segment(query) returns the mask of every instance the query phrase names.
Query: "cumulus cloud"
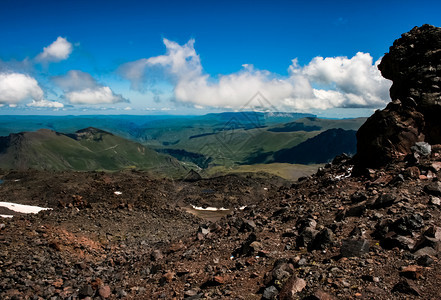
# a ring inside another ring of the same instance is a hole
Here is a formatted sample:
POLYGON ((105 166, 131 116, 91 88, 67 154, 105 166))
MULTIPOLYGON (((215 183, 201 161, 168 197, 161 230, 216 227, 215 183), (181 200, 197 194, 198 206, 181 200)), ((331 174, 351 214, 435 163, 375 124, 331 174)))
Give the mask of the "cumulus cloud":
POLYGON ((66 93, 65 95, 69 102, 73 104, 112 104, 120 102, 129 102, 118 94, 114 94, 110 88, 106 86, 98 87, 91 89, 86 89, 78 91, 74 91, 66 93))
POLYGON ((44 94, 37 81, 32 77, 28 75, 20 73, 12 73, 0 73, 0 103, 3 104, 16 105, 20 102, 26 100, 32 99, 36 101, 42 101, 44 94))
POLYGON ((168 75, 168 81, 173 84, 176 100, 200 106, 206 106, 236 109, 241 108, 258 92, 265 96, 276 109, 307 111, 313 109, 324 109, 340 107, 381 107, 389 101, 388 90, 390 86, 390 82, 382 78, 377 68, 379 61, 374 63, 370 54, 359 52, 353 58, 342 57, 328 58, 316 57, 308 65, 300 67, 295 59, 288 68, 289 76, 282 76, 263 70, 257 70, 251 65, 243 65, 242 69, 235 73, 219 76, 215 79, 204 72, 199 56, 195 50, 194 39, 183 45, 164 39, 166 50, 164 55, 142 59, 122 65, 119 70, 120 74, 131 82, 133 88, 140 90, 152 79, 155 70, 159 70, 168 75))
POLYGON ((98 83, 90 74, 77 70, 71 70, 66 75, 54 77, 53 80, 65 93, 65 98, 72 104, 78 104, 82 105, 85 104, 89 105, 100 104, 112 104, 122 102, 130 102, 119 94, 115 94, 108 86, 104 86, 98 83))
POLYGON ((88 73, 77 70, 69 70, 66 75, 62 76, 56 76, 51 79, 62 89, 66 91, 74 91, 86 89, 91 89, 95 88, 98 84, 96 80, 88 73))
POLYGON ((46 47, 44 47, 43 52, 38 55, 36 59, 38 60, 36 61, 47 62, 56 62, 67 59, 71 53, 73 49, 72 45, 67 39, 62 37, 58 37, 53 43, 46 47))
POLYGON ((64 106, 64 104, 59 102, 53 101, 51 101, 43 99, 43 100, 36 101, 34 100, 33 99, 31 103, 25 104, 29 107, 46 108, 63 108, 64 106))

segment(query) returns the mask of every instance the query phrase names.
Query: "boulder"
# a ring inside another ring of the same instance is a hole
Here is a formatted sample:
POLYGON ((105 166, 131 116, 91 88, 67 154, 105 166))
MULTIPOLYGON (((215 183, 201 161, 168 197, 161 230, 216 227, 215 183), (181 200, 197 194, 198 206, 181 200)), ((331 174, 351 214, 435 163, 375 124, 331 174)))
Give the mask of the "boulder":
POLYGON ((409 32, 402 35, 400 39, 396 40, 385 55, 378 67, 384 77, 393 81, 390 91, 390 96, 392 100, 385 109, 376 111, 361 127, 357 133, 357 153, 354 159, 356 164, 354 170, 355 174, 366 168, 378 168, 396 160, 403 160, 410 154, 425 155, 430 152, 430 144, 439 144, 441 140, 441 128, 439 118, 441 111, 441 53, 441 29, 427 24, 420 27, 415 27, 409 32))

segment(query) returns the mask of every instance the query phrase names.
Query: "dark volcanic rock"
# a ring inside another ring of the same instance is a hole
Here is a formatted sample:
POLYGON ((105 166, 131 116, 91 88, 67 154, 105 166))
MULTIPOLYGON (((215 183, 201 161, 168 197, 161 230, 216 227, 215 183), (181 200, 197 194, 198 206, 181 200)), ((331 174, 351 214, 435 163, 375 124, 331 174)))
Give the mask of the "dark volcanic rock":
POLYGON ((397 283, 392 290, 392 292, 398 292, 402 293, 407 294, 418 296, 420 295, 420 292, 418 288, 413 283, 408 280, 404 280, 397 283))
POLYGON ((441 29, 430 25, 425 25, 413 28, 410 32, 403 34, 401 38, 395 41, 389 52, 383 58, 379 66, 380 71, 384 77, 393 81, 390 93, 392 101, 384 110, 375 112, 357 132, 357 167, 380 167, 396 159, 403 160, 407 155, 412 153, 411 149, 416 143, 425 141, 431 144, 439 144, 441 140, 441 129, 439 117, 441 110, 441 29))
POLYGON ((342 241, 341 254, 344 257, 358 257, 363 255, 364 254, 368 253, 370 246, 369 242, 365 239, 347 239, 342 241))

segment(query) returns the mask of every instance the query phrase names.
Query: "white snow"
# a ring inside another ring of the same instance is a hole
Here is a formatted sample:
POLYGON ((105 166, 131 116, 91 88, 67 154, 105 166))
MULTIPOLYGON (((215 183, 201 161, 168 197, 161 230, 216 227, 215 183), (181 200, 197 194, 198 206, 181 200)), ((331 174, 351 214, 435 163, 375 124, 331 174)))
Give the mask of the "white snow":
POLYGON ((347 174, 336 175, 334 178, 337 180, 339 180, 350 177, 353 169, 353 167, 349 167, 346 173, 347 174))
POLYGON ((49 210, 53 208, 44 208, 36 206, 25 205, 8 202, 0 202, 0 207, 5 207, 16 212, 23 213, 37 213, 41 211, 42 210, 49 210))
POLYGON ((219 208, 213 207, 205 207, 207 208, 200 207, 193 205, 191 205, 193 209, 203 211, 225 211, 230 210, 223 207, 219 208))
POLYGON ((114 194, 117 195, 122 195, 122 192, 118 191, 115 191, 114 194))
POLYGON ((0 215, 0 217, 5 218, 11 218, 14 216, 10 215, 0 215))

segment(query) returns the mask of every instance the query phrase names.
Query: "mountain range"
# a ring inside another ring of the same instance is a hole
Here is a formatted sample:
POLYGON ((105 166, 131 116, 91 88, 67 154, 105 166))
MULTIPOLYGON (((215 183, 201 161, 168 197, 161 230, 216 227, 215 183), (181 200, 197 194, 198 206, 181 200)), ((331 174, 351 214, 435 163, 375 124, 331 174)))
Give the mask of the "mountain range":
MULTIPOLYGON (((85 171, 96 170, 118 170, 127 169, 154 170, 167 175, 186 174, 191 168, 199 172, 216 166, 228 168, 239 165, 250 165, 276 163, 283 163, 318 164, 327 162, 340 153, 355 154, 355 132, 366 118, 346 119, 322 119, 310 114, 288 113, 232 112, 199 116, 67 116, 63 117, 43 116, 1 116, 0 121, 1 133, 7 136, 0 137, 0 168, 9 169, 36 169, 85 171)), ((277 164, 276 168, 285 167, 277 164)))

